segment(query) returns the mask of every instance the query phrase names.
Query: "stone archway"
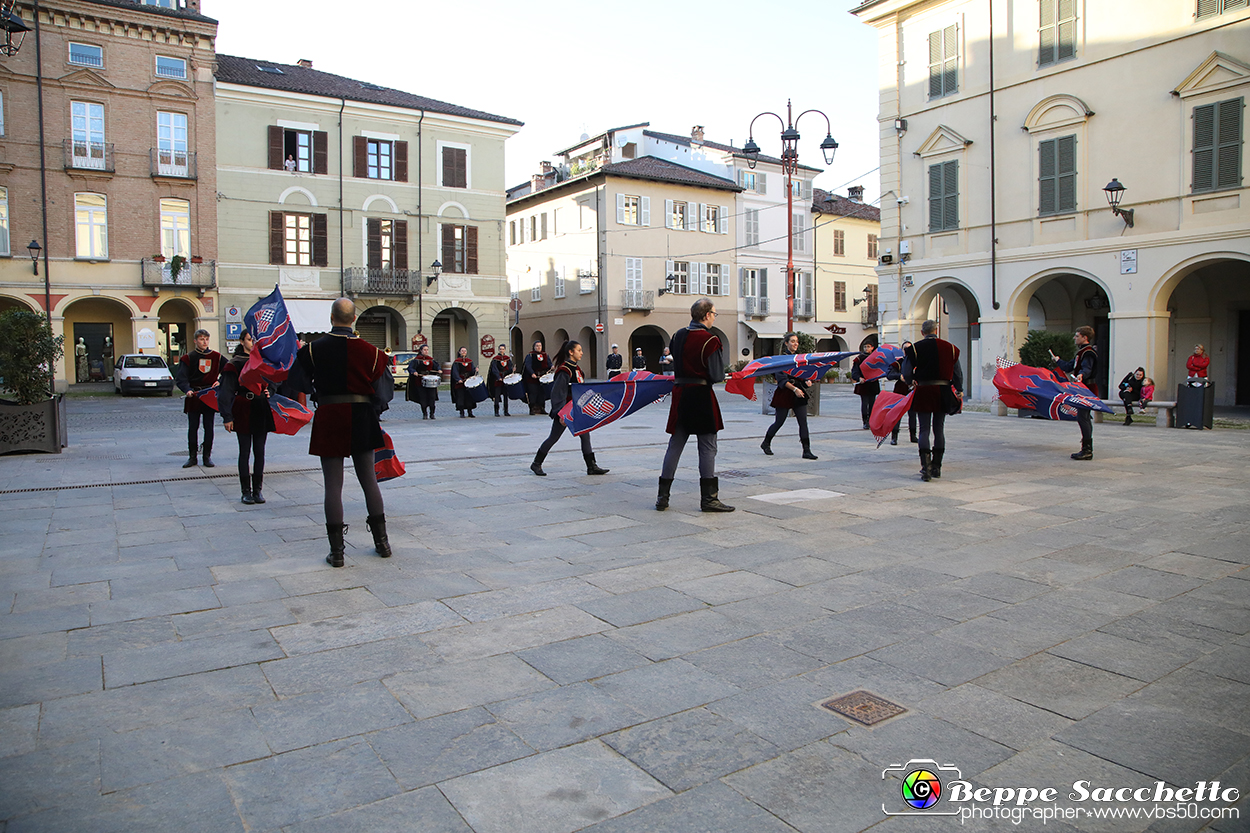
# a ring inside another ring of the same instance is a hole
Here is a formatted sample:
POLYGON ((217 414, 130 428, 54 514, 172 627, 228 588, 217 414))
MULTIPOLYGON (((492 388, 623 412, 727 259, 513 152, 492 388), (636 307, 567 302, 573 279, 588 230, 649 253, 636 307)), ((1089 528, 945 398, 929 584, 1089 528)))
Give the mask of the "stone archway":
POLYGON ((582 328, 578 334, 577 339, 583 347, 584 354, 581 366, 588 378, 600 378, 601 371, 598 354, 598 339, 593 329, 588 326, 582 328))
MULTIPOLYGON (((72 381, 76 379, 74 346, 79 338, 85 339, 87 348, 89 372, 92 377, 111 378, 112 362, 116 356, 136 352, 134 333, 136 329, 134 319, 137 313, 125 303, 106 296, 81 297, 68 304, 63 311, 66 346, 62 369, 65 379, 72 381)), ((156 322, 143 322, 152 329, 156 322)))
POLYGON ((36 305, 22 299, 8 296, 0 295, 0 313, 13 309, 19 309, 36 312, 42 312, 36 305))
POLYGON ((1148 368, 1147 373, 1156 381, 1158 399, 1168 399, 1175 393, 1177 383, 1187 377, 1185 364, 1196 344, 1202 344, 1211 360, 1208 377, 1214 386, 1215 402, 1220 405, 1250 406, 1250 259, 1244 253, 1214 252, 1186 260, 1164 275, 1152 291, 1150 299, 1151 312, 1167 321, 1166 350, 1156 349, 1151 355, 1163 368, 1148 368))
POLYGON ((376 305, 359 312, 356 324, 356 329, 360 337, 379 349, 395 351, 405 349, 407 342, 407 325, 402 315, 394 308, 384 305, 376 305))
POLYGON ((431 354, 438 361, 445 364, 450 363, 456 355, 460 347, 467 347, 469 356, 475 365, 480 364, 478 323, 475 317, 462 307, 450 307, 442 310, 434 317, 431 327, 431 354))
POLYGON ((557 328, 553 335, 553 339, 549 351, 553 354, 558 351, 563 344, 569 340, 569 333, 563 328, 557 328))
POLYGON ((1108 381, 1115 358, 1112 354, 1115 301, 1105 284, 1094 275, 1084 271, 1059 267, 1039 273, 1022 282, 1005 305, 1015 324, 1013 355, 1003 357, 1018 361, 1018 349, 1027 336, 1028 329, 1042 329, 1053 332, 1070 333, 1080 326, 1092 326, 1095 332, 1094 342, 1099 356, 1097 382, 1100 392, 1105 394, 1109 390, 1108 381))
POLYGON ((197 311, 191 302, 182 298, 172 298, 162 303, 158 310, 158 324, 159 328, 158 348, 172 368, 186 352, 194 349, 193 334, 196 328, 197 311))
POLYGON ((629 370, 632 366, 632 360, 636 349, 641 348, 646 362, 646 369, 655 372, 659 372, 659 360, 664 348, 669 345, 670 337, 664 330, 655 325, 645 325, 636 329, 631 333, 628 343, 628 353, 624 361, 624 369, 629 370))
POLYGON ((965 380, 965 389, 971 399, 982 399, 982 384, 993 377, 992 369, 986 374, 980 339, 980 305, 974 292, 966 285, 954 278, 943 278, 929 283, 913 298, 909 314, 912 324, 911 332, 898 340, 917 340, 920 336, 920 325, 927 319, 938 321, 938 336, 956 345, 960 352, 960 362, 965 380))

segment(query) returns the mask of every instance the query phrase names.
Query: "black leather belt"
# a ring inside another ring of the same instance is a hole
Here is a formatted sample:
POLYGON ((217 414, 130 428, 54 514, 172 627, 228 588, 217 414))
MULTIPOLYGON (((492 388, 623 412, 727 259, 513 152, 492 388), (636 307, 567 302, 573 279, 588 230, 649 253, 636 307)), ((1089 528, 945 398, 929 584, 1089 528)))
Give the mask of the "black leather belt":
POLYGON ((324 395, 318 397, 318 405, 370 403, 372 398, 366 395, 354 394, 339 394, 337 395, 324 395))
POLYGON ((703 378, 693 378, 679 377, 674 380, 674 385, 712 385, 711 381, 703 378))

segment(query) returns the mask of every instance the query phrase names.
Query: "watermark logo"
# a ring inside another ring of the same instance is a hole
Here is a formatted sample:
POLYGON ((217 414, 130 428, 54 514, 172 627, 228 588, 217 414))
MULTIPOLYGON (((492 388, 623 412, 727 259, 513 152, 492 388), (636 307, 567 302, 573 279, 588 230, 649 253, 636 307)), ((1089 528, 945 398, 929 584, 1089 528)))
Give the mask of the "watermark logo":
POLYGON ((941 764, 931 759, 912 759, 901 765, 891 765, 882 771, 883 780, 891 776, 901 779, 900 795, 901 801, 892 808, 883 802, 882 809, 886 815, 956 815, 959 809, 949 809, 939 806, 945 793, 943 782, 961 781, 961 770, 953 765, 941 764))

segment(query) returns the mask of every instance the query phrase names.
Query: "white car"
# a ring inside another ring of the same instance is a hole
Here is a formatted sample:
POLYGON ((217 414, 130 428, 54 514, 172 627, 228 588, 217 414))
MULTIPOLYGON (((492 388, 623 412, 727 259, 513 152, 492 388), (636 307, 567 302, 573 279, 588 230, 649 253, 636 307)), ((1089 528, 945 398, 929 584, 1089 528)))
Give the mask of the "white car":
POLYGON ((174 380, 164 359, 157 355, 133 354, 124 354, 116 359, 113 380, 115 392, 122 395, 128 395, 134 393, 158 392, 170 397, 174 388, 174 380))

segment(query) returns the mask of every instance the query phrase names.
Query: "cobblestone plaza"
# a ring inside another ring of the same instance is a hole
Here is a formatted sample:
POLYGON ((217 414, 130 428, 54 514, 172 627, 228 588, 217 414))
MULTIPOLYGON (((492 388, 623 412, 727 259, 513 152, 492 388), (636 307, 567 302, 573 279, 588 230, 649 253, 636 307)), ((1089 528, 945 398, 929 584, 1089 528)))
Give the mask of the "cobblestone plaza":
POLYGON ((0 831, 473 831, 477 833, 684 831, 735 833, 940 830, 1246 831, 1250 769, 1250 434, 1241 430, 1190 431, 1112 424, 1096 425, 1093 462, 1072 462, 1077 426, 970 413, 949 420, 943 478, 921 484, 914 445, 875 448, 849 392, 826 390, 822 416, 812 420, 814 461, 804 461, 791 422, 765 458, 757 445, 771 419, 740 397, 721 395, 727 425, 720 437, 720 495, 736 513, 700 514, 693 444, 682 461, 669 512, 653 510, 667 407, 653 407, 592 435, 607 477, 586 477, 576 442, 562 439, 537 479, 526 468, 549 423, 541 417, 454 419, 421 422, 417 406, 399 401, 383 421, 409 473, 383 486, 394 558, 373 555, 359 489, 347 482, 348 568, 327 567, 320 474, 304 435, 270 439, 263 507, 239 504, 234 441, 217 423, 216 469, 183 469, 186 424, 176 400, 71 396, 70 446, 62 454, 0 457, 0 831), (1073 800, 1070 785, 1154 792, 1220 782, 1221 797, 1192 804, 1224 818, 1095 817, 1082 811, 1014 823, 985 802, 940 800, 933 810, 978 809, 980 817, 896 817, 909 762, 926 758, 949 787, 1057 789, 1058 799, 1030 809, 1162 808, 1158 802, 1073 800), (869 727, 820 707, 827 700, 861 690, 906 710, 869 727))

